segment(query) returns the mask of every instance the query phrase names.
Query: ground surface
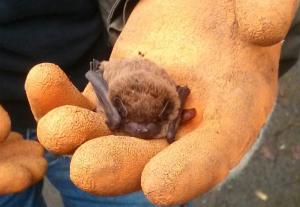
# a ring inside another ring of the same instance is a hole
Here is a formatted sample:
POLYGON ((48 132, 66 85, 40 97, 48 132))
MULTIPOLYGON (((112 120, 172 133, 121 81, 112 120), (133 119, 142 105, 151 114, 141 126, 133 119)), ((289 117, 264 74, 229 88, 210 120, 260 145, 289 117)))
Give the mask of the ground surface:
MULTIPOLYGON (((238 176, 224 184, 221 189, 217 189, 196 200, 194 206, 197 207, 288 207, 300 207, 300 64, 297 65, 280 79, 280 84, 279 95, 275 109, 270 120, 265 128, 264 135, 262 143, 246 167, 238 176)), ((47 181, 43 192, 49 207, 62 207, 61 200, 57 193, 47 181)))

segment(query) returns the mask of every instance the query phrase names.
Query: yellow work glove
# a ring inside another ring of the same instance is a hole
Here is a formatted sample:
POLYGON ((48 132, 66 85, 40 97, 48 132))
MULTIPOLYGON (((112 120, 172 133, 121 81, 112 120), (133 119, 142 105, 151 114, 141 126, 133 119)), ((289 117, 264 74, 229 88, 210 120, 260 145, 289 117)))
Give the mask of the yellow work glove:
POLYGON ((47 167, 47 161, 43 158, 44 150, 43 148, 38 142, 34 141, 24 140, 21 134, 14 132, 10 132, 11 125, 9 116, 0 104, 0 140, 1 138, 0 147, 0 195, 15 193, 24 190, 42 179, 46 171, 47 167))

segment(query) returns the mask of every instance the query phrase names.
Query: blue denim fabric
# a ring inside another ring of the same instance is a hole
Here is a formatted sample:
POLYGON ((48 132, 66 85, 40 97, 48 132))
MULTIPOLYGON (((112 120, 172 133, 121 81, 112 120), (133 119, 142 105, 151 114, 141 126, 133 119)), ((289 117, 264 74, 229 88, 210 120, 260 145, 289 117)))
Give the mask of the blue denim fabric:
POLYGON ((31 187, 22 192, 8 195, 2 196, 0 196, 0 206, 3 207, 46 207, 46 205, 43 199, 41 192, 43 184, 42 180, 41 182, 40 182, 34 186, 31 187))
MULTIPOLYGON (((70 158, 65 156, 57 156, 51 153, 47 152, 45 156, 48 162, 48 167, 47 176, 50 181, 60 193, 62 197, 63 201, 65 207, 134 207, 154 207, 145 197, 142 192, 138 192, 122 196, 110 197, 95 196, 85 192, 79 189, 70 181, 69 174, 70 158)), ((41 190, 43 185, 42 181, 34 186, 33 186, 22 192, 14 194, 4 196, 0 196, 0 207, 47 207, 42 197, 41 190)), ((35 131, 30 130, 26 132, 26 136, 34 139, 35 135, 35 131)), ((189 204, 189 207, 193 206, 189 204)))

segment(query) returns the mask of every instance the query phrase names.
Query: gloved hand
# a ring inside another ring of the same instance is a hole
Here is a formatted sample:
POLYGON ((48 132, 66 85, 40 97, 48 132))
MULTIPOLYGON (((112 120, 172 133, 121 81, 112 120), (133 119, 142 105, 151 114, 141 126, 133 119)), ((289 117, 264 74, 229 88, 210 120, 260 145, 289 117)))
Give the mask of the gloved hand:
POLYGON ((42 179, 46 171, 47 167, 47 162, 43 157, 44 151, 43 147, 36 141, 32 141, 24 140, 21 134, 15 132, 11 132, 10 129, 11 125, 9 116, 5 110, 0 106, 0 118, 1 122, 0 127, 0 140, 1 138, 0 147, 0 195, 1 195, 19 192, 29 187, 42 179))
POLYGON ((258 1, 248 0, 227 2, 199 1, 194 0, 182 1, 154 1, 141 1, 133 12, 115 46, 111 58, 125 58, 137 55, 139 51, 152 60, 165 68, 180 85, 188 84, 192 92, 186 107, 196 107, 202 119, 195 120, 183 128, 182 138, 159 153, 147 163, 142 173, 141 183, 143 191, 150 201, 158 205, 167 205, 184 203, 209 190, 226 178, 231 171, 235 168, 254 142, 272 109, 277 93, 278 65, 281 46, 290 24, 296 8, 296 1, 258 1))
POLYGON ((220 2, 188 0, 140 1, 134 10, 115 46, 111 58, 127 58, 137 56, 140 52, 147 58, 165 68, 178 84, 183 85, 187 84, 191 89, 186 108, 195 107, 198 113, 196 118, 181 128, 178 134, 179 140, 168 146, 165 140, 143 140, 130 137, 110 136, 102 115, 92 112, 98 103, 89 85, 82 95, 75 89, 58 67, 50 64, 36 66, 29 74, 26 84, 26 90, 33 112, 42 109, 42 118, 38 115, 38 138, 46 148, 57 153, 65 154, 74 153, 71 163, 71 179, 79 187, 91 193, 102 195, 118 195, 138 190, 142 185, 142 190, 150 201, 158 205, 168 205, 184 203, 209 190, 226 178, 231 171, 235 168, 254 142, 272 109, 277 93, 277 83, 278 63, 282 41, 287 32, 296 8, 296 0, 264 1, 239 0, 230 2, 220 1, 220 2), (40 107, 56 101, 55 107, 40 107), (46 73, 48 78, 32 79, 37 74, 43 78, 46 73), (34 85, 34 91, 30 88, 34 85))

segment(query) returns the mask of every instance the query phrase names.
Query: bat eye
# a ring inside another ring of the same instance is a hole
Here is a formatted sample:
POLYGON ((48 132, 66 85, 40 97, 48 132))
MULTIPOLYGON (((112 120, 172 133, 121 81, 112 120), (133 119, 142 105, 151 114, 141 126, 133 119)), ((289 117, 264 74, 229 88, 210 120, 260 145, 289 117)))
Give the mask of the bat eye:
POLYGON ((167 120, 170 113, 172 112, 173 108, 173 103, 168 100, 167 102, 166 100, 163 108, 159 115, 159 118, 162 120, 167 120))
POLYGON ((116 97, 113 98, 113 103, 117 110, 120 114, 120 116, 124 118, 127 117, 128 113, 126 108, 121 99, 122 98, 116 97))

